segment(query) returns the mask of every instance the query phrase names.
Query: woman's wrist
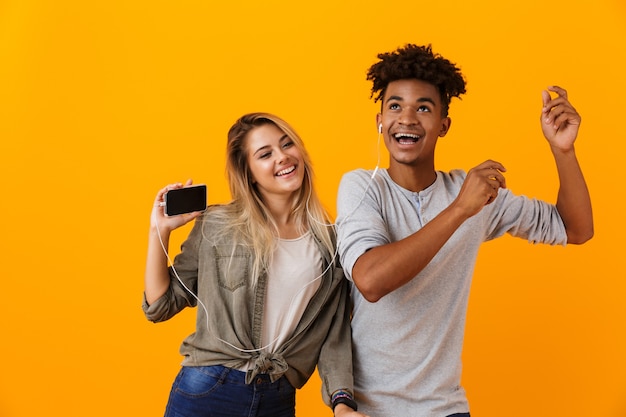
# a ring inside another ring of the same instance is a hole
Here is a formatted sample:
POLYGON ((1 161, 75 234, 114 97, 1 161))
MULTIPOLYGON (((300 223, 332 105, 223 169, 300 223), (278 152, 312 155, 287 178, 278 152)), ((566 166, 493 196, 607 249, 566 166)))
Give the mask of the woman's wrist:
POLYGON ((351 415, 356 412, 350 407, 344 404, 337 404, 333 411, 334 416, 337 417, 342 416, 351 415))
POLYGON ((352 393, 346 390, 337 390, 332 394, 331 399, 331 405, 334 412, 336 405, 343 404, 349 407, 355 411, 357 411, 357 404, 353 397, 352 393))

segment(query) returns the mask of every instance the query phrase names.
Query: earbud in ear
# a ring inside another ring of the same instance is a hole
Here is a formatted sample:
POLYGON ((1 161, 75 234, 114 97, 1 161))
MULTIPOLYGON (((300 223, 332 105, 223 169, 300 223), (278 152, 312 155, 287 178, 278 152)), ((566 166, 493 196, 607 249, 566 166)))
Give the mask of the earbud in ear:
POLYGON ((382 133, 382 124, 383 123, 379 124, 378 128, 378 132, 381 133, 382 133))

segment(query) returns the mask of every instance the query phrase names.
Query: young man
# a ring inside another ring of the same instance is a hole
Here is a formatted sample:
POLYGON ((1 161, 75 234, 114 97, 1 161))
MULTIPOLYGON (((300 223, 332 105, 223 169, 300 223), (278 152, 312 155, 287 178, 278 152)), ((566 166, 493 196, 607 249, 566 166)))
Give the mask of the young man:
POLYGON ((512 194, 506 187, 503 164, 490 159, 466 172, 459 170, 444 172, 435 170, 434 155, 438 138, 446 135, 451 125, 448 108, 451 99, 465 93, 465 81, 458 67, 426 46, 407 45, 395 51, 378 55, 379 61, 370 68, 367 79, 373 82, 372 95, 383 104, 375 120, 390 155, 389 168, 373 172, 358 170, 346 174, 341 181, 338 197, 338 236, 341 261, 347 275, 353 283, 353 336, 355 389, 360 411, 376 417, 409 416, 422 417, 470 416, 464 389, 460 386, 462 346, 467 303, 472 273, 480 244, 507 233, 534 242, 554 245, 581 244, 593 236, 593 223, 590 197, 573 148, 581 118, 568 100, 566 90, 551 86, 543 94, 541 126, 555 160, 560 182, 556 205, 512 194))

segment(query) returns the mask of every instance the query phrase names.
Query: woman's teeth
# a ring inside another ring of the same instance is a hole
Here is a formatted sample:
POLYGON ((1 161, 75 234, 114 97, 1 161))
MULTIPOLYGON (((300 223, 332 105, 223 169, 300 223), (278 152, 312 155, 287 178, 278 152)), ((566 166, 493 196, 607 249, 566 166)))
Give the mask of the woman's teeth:
POLYGON ((282 176, 290 173, 294 171, 295 170, 295 166, 291 166, 291 167, 284 169, 280 171, 275 175, 279 176, 282 176))

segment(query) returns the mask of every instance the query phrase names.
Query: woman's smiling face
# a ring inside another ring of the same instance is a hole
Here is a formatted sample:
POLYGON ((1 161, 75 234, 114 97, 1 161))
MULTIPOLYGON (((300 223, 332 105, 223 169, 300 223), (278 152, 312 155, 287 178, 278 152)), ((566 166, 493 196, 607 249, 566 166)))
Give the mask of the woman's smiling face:
POLYGON ((248 163, 252 179, 264 200, 277 196, 290 196, 301 188, 304 177, 305 169, 301 152, 290 137, 273 124, 268 123, 254 128, 247 134, 246 145, 248 156, 248 163))

